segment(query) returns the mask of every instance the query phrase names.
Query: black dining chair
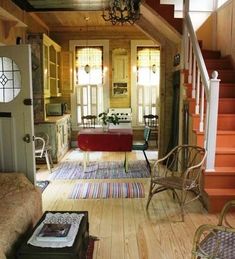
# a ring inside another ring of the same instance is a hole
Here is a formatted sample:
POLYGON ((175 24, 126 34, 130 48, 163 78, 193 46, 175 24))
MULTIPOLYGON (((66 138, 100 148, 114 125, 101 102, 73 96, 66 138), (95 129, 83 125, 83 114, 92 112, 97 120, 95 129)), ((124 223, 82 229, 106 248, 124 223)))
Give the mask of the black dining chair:
POLYGON ((132 149, 133 150, 138 151, 136 150, 143 151, 144 156, 146 160, 147 165, 149 169, 150 172, 150 164, 149 162, 145 151, 148 149, 148 143, 151 131, 150 127, 145 127, 144 130, 144 137, 143 141, 137 141, 133 142, 132 149))
POLYGON ((148 114, 143 116, 145 126, 146 126, 150 127, 151 131, 151 136, 153 136, 156 141, 156 146, 158 146, 158 119, 159 119, 158 115, 148 114))
POLYGON ((83 128, 95 128, 97 116, 95 115, 85 115, 83 116, 82 117, 82 122, 83 128))

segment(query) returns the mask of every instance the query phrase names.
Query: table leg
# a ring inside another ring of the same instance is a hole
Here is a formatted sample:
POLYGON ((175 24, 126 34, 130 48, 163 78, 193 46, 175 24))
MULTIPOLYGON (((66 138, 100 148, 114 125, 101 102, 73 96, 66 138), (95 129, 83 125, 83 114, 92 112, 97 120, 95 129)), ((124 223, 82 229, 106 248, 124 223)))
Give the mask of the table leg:
POLYGON ((86 150, 83 154, 83 172, 87 171, 86 170, 86 167, 89 162, 89 152, 87 151, 86 150))
POLYGON ((124 164, 125 172, 128 173, 128 155, 126 151, 125 153, 125 157, 124 164))

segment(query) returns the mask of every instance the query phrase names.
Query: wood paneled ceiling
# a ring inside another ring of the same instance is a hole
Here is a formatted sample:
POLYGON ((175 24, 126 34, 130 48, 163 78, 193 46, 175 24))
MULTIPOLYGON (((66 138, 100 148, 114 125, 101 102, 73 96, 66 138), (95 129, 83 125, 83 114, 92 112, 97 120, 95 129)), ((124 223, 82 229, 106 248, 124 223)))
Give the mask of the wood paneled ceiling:
POLYGON ((128 31, 138 31, 138 29, 131 25, 118 25, 112 26, 110 22, 105 21, 102 17, 103 10, 108 6, 110 0, 11 0, 22 9, 28 12, 34 13, 36 15, 46 24, 50 31, 75 31, 88 26, 98 29, 104 28, 102 26, 111 27, 115 30, 115 28, 121 26, 123 29, 128 28, 128 31), (90 17, 87 23, 86 17, 90 17))
POLYGON ((23 9, 27 11, 77 11, 81 11, 94 10, 92 11, 102 10, 108 6, 109 2, 109 0, 11 0, 23 9))

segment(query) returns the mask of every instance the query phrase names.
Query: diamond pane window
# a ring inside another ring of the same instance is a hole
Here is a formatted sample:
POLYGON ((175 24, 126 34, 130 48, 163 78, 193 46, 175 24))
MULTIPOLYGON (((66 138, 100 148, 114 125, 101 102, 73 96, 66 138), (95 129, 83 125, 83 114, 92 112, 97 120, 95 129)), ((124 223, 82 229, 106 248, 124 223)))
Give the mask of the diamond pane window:
POLYGON ((19 94, 21 87, 21 76, 20 71, 17 65, 12 59, 5 57, 0 57, 0 102, 6 103, 11 101, 19 94))

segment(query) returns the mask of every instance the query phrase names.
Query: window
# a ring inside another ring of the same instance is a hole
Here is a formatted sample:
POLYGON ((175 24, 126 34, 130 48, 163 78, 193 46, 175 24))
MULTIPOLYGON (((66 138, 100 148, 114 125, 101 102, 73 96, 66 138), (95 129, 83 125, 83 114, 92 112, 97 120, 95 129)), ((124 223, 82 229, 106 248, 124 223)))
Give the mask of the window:
POLYGON ((75 63, 76 78, 75 82, 76 88, 76 96, 77 122, 81 124, 81 117, 88 114, 97 115, 103 111, 103 47, 78 47, 78 45, 75 49, 76 65, 75 63), (85 67, 89 66, 89 68, 85 67))
POLYGON ((18 67, 15 63, 14 61, 9 58, 5 57, 0 57, 0 102, 6 103, 11 101, 19 94, 21 87, 21 78, 20 71, 18 67))
POLYGON ((137 106, 138 104, 137 111, 137 124, 143 124, 143 115, 147 114, 151 114, 155 115, 159 112, 157 108, 159 95, 158 93, 159 91, 160 61, 160 52, 159 48, 155 47, 137 47, 137 106))

